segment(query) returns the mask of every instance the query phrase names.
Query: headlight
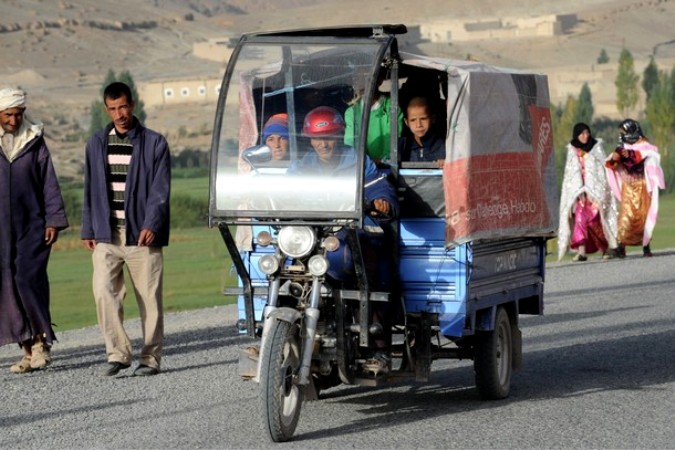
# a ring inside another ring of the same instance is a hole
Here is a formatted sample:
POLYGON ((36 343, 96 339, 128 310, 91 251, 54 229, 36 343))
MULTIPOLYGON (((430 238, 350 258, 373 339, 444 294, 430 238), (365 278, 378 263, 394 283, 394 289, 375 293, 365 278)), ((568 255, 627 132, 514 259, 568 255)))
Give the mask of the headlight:
POLYGON ((308 264, 308 268, 310 272, 313 276, 320 276, 324 275, 327 271, 329 267, 329 263, 327 259, 322 255, 313 255, 309 260, 308 264))
POLYGON ((324 248, 328 251, 332 252, 337 250, 340 246, 340 243, 338 238, 334 236, 329 236, 324 239, 324 240, 322 244, 324 248))
POLYGON ((264 246, 268 246, 271 242, 272 240, 270 232, 265 230, 266 231, 261 231, 256 237, 256 241, 258 245, 264 246))
POLYGON ((295 258, 300 258, 309 254, 313 247, 314 247, 315 239, 314 233, 310 227, 300 226, 289 226, 287 227, 283 227, 279 232, 277 241, 280 249, 287 256, 295 258))
POLYGON ((273 274, 278 270, 279 266, 279 261, 276 256, 272 255, 263 255, 259 260, 258 265, 260 269, 264 274, 269 275, 273 274))

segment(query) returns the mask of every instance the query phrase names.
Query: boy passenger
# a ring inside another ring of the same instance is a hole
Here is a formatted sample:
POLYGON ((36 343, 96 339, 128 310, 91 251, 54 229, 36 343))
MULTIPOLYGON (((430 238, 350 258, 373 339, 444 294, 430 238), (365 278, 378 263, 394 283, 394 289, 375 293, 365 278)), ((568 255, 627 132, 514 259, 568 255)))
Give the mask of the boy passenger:
POLYGON ((399 141, 399 149, 402 156, 402 161, 421 162, 435 162, 439 168, 443 167, 446 153, 444 137, 438 136, 435 130, 435 115, 430 111, 429 102, 425 97, 413 97, 409 102, 405 111, 404 122, 412 134, 401 137, 399 141))

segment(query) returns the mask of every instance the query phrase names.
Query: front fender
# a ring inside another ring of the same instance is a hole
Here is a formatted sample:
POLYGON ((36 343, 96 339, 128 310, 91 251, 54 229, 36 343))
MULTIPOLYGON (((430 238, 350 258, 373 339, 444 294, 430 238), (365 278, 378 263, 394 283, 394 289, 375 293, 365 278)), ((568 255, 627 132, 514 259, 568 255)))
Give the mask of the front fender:
POLYGON ((261 366, 260 362, 264 359, 265 355, 264 356, 265 341, 267 338, 268 324, 272 323, 272 321, 277 320, 284 321, 292 324, 298 321, 302 317, 302 313, 295 309, 287 307, 277 307, 271 311, 268 315, 264 317, 264 323, 261 341, 259 348, 259 354, 258 356, 256 374, 252 380, 255 382, 259 382, 261 373, 260 374, 261 366))
POLYGON ((292 324, 298 321, 302 317, 302 313, 295 309, 287 307, 279 307, 274 309, 266 319, 267 320, 278 320, 287 322, 292 324))

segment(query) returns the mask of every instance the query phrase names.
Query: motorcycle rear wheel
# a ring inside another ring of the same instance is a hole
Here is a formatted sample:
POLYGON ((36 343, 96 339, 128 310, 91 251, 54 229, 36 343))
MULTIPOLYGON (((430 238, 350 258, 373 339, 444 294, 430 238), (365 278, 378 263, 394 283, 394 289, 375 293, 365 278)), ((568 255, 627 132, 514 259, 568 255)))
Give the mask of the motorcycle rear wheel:
POLYGON ((510 387, 514 354, 512 331, 511 324, 508 313, 503 307, 498 307, 495 322, 495 329, 491 331, 484 331, 476 333, 476 351, 474 365, 476 387, 481 398, 485 400, 495 400, 507 398, 510 391, 510 387))
POLYGON ((293 324, 278 320, 272 320, 265 343, 265 348, 260 352, 263 356, 260 379, 260 397, 263 425, 267 429, 269 437, 273 442, 283 442, 291 439, 295 431, 299 418, 303 397, 303 391, 295 382, 301 361, 302 341, 298 324, 293 324))

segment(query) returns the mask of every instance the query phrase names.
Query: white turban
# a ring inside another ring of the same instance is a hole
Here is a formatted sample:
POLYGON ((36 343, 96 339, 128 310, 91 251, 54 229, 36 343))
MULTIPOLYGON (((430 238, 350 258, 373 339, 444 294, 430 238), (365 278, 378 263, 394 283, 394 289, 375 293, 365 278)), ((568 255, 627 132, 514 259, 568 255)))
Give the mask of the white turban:
POLYGON ((5 88, 0 90, 0 111, 3 111, 12 108, 18 107, 25 108, 26 96, 25 92, 19 89, 11 88, 5 88))

